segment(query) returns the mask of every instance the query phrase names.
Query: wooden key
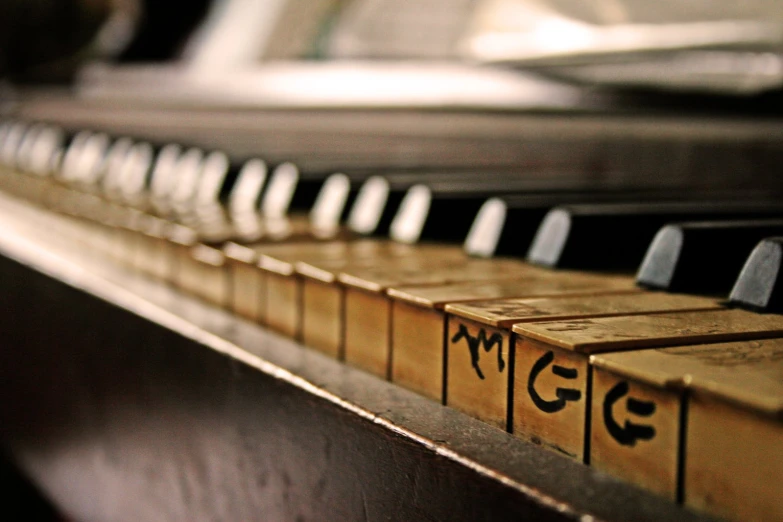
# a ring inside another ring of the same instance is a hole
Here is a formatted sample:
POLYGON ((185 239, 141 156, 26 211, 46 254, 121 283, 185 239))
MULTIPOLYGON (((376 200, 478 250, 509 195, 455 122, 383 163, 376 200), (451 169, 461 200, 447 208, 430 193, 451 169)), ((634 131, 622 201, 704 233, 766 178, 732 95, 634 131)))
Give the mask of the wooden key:
POLYGON ((198 271, 199 267, 194 267, 190 266, 198 263, 191 254, 192 249, 198 244, 198 237, 196 232, 190 228, 170 222, 166 230, 167 238, 171 245, 172 254, 172 284, 176 287, 188 291, 191 286, 186 273, 183 281, 183 274, 189 270, 198 271))
POLYGON ((767 238, 756 246, 747 260, 730 294, 730 301, 733 306, 763 312, 783 312, 783 280, 780 275, 783 258, 783 237, 767 238))
POLYGON ((677 498, 693 508, 736 520, 771 520, 783 517, 780 501, 783 481, 783 386, 783 339, 763 340, 690 346, 591 356, 594 369, 591 435, 591 464, 650 489, 677 498))
POLYGON ((225 270, 226 259, 222 250, 202 244, 196 244, 190 251, 191 260, 180 267, 177 281, 181 288, 211 304, 221 307, 227 307, 231 299, 230 292, 231 286, 229 281, 230 271, 225 270))
MULTIPOLYGON (((293 194, 298 188, 295 167, 278 168, 264 197, 264 204, 268 214, 265 229, 250 230, 254 240, 252 247, 247 248, 240 244, 233 244, 221 254, 212 252, 202 259, 198 257, 188 262, 206 265, 197 267, 197 271, 210 272, 209 266, 221 255, 230 254, 227 258, 233 294, 239 302, 229 302, 230 307, 251 320, 267 323, 288 335, 296 335, 297 330, 293 323, 300 314, 288 313, 291 307, 297 307, 299 293, 292 281, 278 279, 259 269, 259 254, 277 244, 322 241, 341 236, 338 226, 347 200, 349 187, 347 177, 335 174, 324 181, 309 218, 278 215, 287 211, 293 194), (283 302, 289 305, 273 309, 270 318, 266 317, 265 296, 269 293, 273 294, 272 302, 283 302), (283 225, 279 230, 274 230, 272 224, 283 225)), ((203 213, 199 238, 209 246, 221 244, 230 237, 247 232, 240 227, 236 230, 230 225, 221 209, 217 207, 217 220, 215 229, 207 228, 203 213)), ((263 184, 263 165, 258 162, 251 162, 242 170, 239 189, 257 191, 263 184)), ((227 167, 226 161, 217 161, 212 175, 207 175, 200 186, 203 190, 205 200, 215 200, 218 180, 225 178, 227 167)), ((273 274, 280 273, 282 260, 264 259, 262 268, 273 274)), ((252 194, 245 202, 239 195, 231 201, 246 212, 251 208, 258 195, 252 194)), ((256 228, 263 223, 251 216, 250 225, 256 228)), ((292 261, 289 270, 281 274, 285 278, 293 274, 292 261)), ((209 249, 200 249, 200 253, 209 252, 209 249)), ((200 207, 207 210, 212 207, 200 207)), ((312 187, 308 185, 306 192, 312 187)))
POLYGON ((637 275, 637 283, 643 286, 671 291, 719 295, 725 296, 731 289, 746 259, 758 242, 767 237, 783 234, 783 220, 759 220, 755 221, 735 221, 701 222, 667 225, 657 233, 647 252, 637 275))
MULTIPOLYGON (((375 247, 365 242, 359 242, 349 257, 342 259, 299 260, 296 264, 296 274, 303 287, 300 313, 303 342, 335 357, 342 357, 345 338, 345 325, 347 318, 347 306, 346 287, 338 279, 343 271, 389 275, 405 273, 425 274, 428 268, 466 262, 466 258, 459 248, 446 246, 413 246, 390 242, 377 242, 375 247), (321 306, 327 302, 330 306, 321 306)), ((350 303, 352 307, 358 305, 358 314, 371 314, 376 312, 371 304, 357 303, 352 299, 350 303)), ((389 330, 386 326, 372 321, 372 317, 365 317, 364 328, 382 327, 384 332, 389 330)), ((358 297, 360 301, 364 297, 371 298, 376 296, 369 293, 358 297)), ((380 330, 373 330, 377 336, 383 335, 380 330)), ((352 315, 358 321, 360 316, 352 315)))
MULTIPOLYGON (((558 319, 600 317, 629 314, 716 309, 721 307, 716 301, 702 298, 652 293, 618 293, 622 278, 607 278, 607 282, 584 282, 581 288, 574 283, 572 288, 555 285, 549 291, 544 280, 540 286, 531 285, 531 290, 537 290, 540 295, 561 295, 555 298, 494 300, 447 305, 448 327, 445 347, 447 366, 445 403, 504 428, 509 420, 508 402, 512 376, 515 344, 510 328, 514 323, 549 321, 558 319), (494 339, 500 341, 508 352, 504 358, 510 362, 505 374, 494 366, 487 345, 494 339)), ((533 378, 528 377, 526 390, 532 403, 545 413, 557 413, 559 406, 576 401, 575 395, 557 391, 571 376, 580 377, 572 372, 548 370, 544 363, 539 363, 540 368, 533 378), (554 386, 554 393, 549 393, 549 386, 554 386)), ((395 338, 394 351, 396 357, 398 347, 395 338)), ((537 295, 533 292, 526 295, 537 295)))
POLYGON ((442 260, 438 266, 431 257, 402 268, 368 268, 342 271, 337 279, 345 290, 345 310, 343 322, 345 360, 385 378, 390 378, 389 354, 390 348, 392 301, 386 292, 390 287, 405 286, 442 285, 454 282, 505 280, 517 279, 536 271, 534 267, 514 261, 490 260, 442 260))
POLYGON ((253 284, 256 290, 250 293, 258 292, 258 299, 248 294, 248 290, 242 290, 233 295, 242 302, 234 302, 234 309, 252 310, 247 317, 292 337, 299 336, 299 296, 301 292, 298 281, 294 278, 294 262, 302 257, 315 256, 332 256, 341 257, 345 255, 346 242, 315 242, 309 237, 310 241, 274 242, 260 243, 250 246, 233 245, 230 243, 223 248, 229 259, 229 265, 234 283, 243 287, 253 284), (267 305, 274 302, 274 306, 267 305))
POLYGON ((168 239, 168 229, 170 223, 146 214, 140 228, 140 233, 135 260, 135 267, 140 272, 151 276, 166 283, 171 282, 173 277, 173 258, 175 254, 173 246, 168 239))
MULTIPOLYGON (((388 291, 392 309, 391 338, 388 345, 379 345, 376 360, 385 362, 389 358, 391 380, 436 400, 444 400, 444 376, 445 360, 448 343, 444 341, 444 335, 450 338, 458 334, 448 335, 445 310, 462 302, 466 307, 477 300, 483 303, 501 303, 500 299, 522 296, 535 297, 577 294, 582 295, 605 291, 619 291, 638 292, 629 278, 545 271, 530 267, 530 273, 526 276, 511 280, 493 281, 477 281, 444 285, 391 287, 388 291)), ((487 331, 485 337, 490 338, 497 334, 504 339, 504 349, 508 349, 508 332, 501 332, 499 328, 492 328, 492 332, 487 331)), ((460 338, 456 342, 462 345, 469 340, 460 338)))
POLYGON ((582 319, 536 323, 515 324, 512 329, 517 335, 515 344, 513 406, 512 410, 513 432, 519 436, 578 458, 585 458, 585 441, 588 405, 585 398, 590 396, 589 354, 646 348, 713 342, 770 338, 783 334, 783 317, 762 315, 738 310, 718 310, 582 319))
POLYGON ((226 269, 230 272, 231 296, 230 309, 239 316, 260 324, 262 320, 261 314, 265 280, 261 272, 256 265, 258 256, 255 250, 246 246, 230 242, 223 246, 223 251, 226 261, 226 269))
MULTIPOLYGON (((313 244, 293 244, 289 246, 263 251, 259 257, 258 266, 264 273, 265 289, 263 300, 262 322, 276 330, 296 338, 301 338, 303 327, 303 297, 304 293, 302 278, 297 272, 296 267, 298 262, 320 264, 338 263, 342 267, 346 259, 371 255, 384 248, 374 242, 357 241, 350 243, 329 242, 321 245, 313 244)), ((312 346, 329 352, 333 351, 311 337, 312 346)), ((312 314, 331 312, 316 306, 312 314)), ((308 331, 319 331, 317 327, 309 327, 308 331)))
MULTIPOLYGON (((258 266, 263 272, 265 291, 261 315, 262 322, 281 332, 299 338, 302 332, 303 316, 303 300, 298 297, 304 295, 303 279, 317 283, 334 284, 338 270, 351 264, 364 266, 382 261, 387 262, 419 251, 409 246, 386 241, 357 240, 349 242, 297 243, 259 248, 258 266)), ((341 313, 341 306, 337 309, 321 309, 317 305, 308 316, 316 321, 307 331, 318 332, 323 326, 317 318, 321 314, 341 313)), ((311 340, 314 347, 320 348, 328 352, 333 352, 335 348, 327 348, 315 339, 323 334, 316 334, 311 340)), ((444 249, 454 253, 458 249, 444 249)), ((312 322, 307 320, 308 326, 312 322)))

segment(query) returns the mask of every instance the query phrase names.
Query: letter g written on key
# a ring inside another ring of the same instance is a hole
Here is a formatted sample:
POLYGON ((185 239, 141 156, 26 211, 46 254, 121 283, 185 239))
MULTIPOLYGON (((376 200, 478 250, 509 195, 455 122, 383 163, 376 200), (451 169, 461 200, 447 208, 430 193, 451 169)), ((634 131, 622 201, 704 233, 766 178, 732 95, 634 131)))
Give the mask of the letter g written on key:
POLYGON ((549 351, 536 361, 530 372, 527 385, 528 392, 532 400, 538 409, 546 413, 555 413, 561 411, 567 406, 568 402, 575 402, 580 400, 582 396, 581 392, 577 389, 557 387, 555 391, 556 399, 548 400, 544 399, 539 393, 536 387, 536 382, 541 373, 548 367, 552 365, 552 373, 566 380, 575 380, 578 376, 578 370, 557 365, 553 365, 554 355, 553 351, 549 351))

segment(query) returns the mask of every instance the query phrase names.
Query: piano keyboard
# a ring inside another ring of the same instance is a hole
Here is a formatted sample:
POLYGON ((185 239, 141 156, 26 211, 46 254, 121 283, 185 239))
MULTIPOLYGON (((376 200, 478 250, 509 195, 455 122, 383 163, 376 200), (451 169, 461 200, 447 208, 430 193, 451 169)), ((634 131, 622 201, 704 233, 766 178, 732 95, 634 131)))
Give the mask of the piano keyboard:
POLYGON ((782 518, 783 446, 781 370, 783 323, 776 291, 783 209, 773 195, 737 192, 733 197, 704 189, 682 194, 613 191, 597 185, 565 190, 508 168, 497 169, 487 183, 472 169, 446 169, 436 165, 414 172, 374 169, 332 175, 299 173, 292 163, 270 167, 256 158, 237 168, 223 155, 169 144, 163 147, 86 132, 69 135, 49 125, 6 121, 0 129, 3 192, 61 215, 80 231, 75 239, 88 256, 99 255, 299 341, 309 347, 527 440, 699 511, 740 520, 770 520, 782 518))

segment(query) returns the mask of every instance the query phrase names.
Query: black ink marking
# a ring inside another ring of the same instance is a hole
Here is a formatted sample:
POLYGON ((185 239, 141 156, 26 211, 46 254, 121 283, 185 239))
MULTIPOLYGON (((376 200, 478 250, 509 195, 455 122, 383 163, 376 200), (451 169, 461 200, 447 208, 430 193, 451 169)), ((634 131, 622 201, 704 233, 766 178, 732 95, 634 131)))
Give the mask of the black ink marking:
POLYGON ((654 403, 646 401, 642 401, 629 397, 627 400, 627 408, 629 412, 641 416, 651 416, 655 411, 656 407, 654 403))
POLYGON ((553 365, 552 369, 552 373, 563 378, 568 379, 576 379, 578 375, 577 369, 570 368, 566 368, 558 365, 553 365))
MULTIPOLYGON (((560 411, 566 407, 569 401, 579 401, 582 395, 579 390, 567 388, 562 388, 558 387, 555 391, 557 399, 547 401, 540 396, 535 388, 535 382, 542 371, 550 365, 554 359, 554 352, 548 351, 535 363, 529 375, 528 382, 528 392, 535 405, 542 411, 546 413, 554 413, 560 411)), ((564 367, 557 365, 553 365, 552 370, 553 374, 569 380, 576 379, 578 375, 578 370, 564 367)))
MULTIPOLYGON (((603 405, 603 416, 606 429, 613 438, 622 445, 633 447, 638 440, 649 440, 654 439, 656 432, 653 426, 639 425, 626 420, 624 426, 620 426, 613 417, 612 410, 615 403, 628 394, 629 386, 627 382, 620 382, 607 393, 603 405)), ((628 411, 640 416, 648 417, 654 414, 656 407, 652 402, 629 398, 626 402, 626 407, 628 411)))
POLYGON ((480 379, 485 379, 484 375, 479 366, 480 347, 483 347, 486 352, 490 352, 496 344, 497 346, 497 355, 499 372, 503 372, 505 368, 505 362, 502 355, 503 338, 499 333, 493 333, 488 339, 484 327, 480 330, 478 336, 474 337, 469 334, 467 328, 464 324, 460 324, 458 332, 451 339, 451 343, 457 343, 464 338, 467 342, 471 357, 471 363, 477 374, 480 379))

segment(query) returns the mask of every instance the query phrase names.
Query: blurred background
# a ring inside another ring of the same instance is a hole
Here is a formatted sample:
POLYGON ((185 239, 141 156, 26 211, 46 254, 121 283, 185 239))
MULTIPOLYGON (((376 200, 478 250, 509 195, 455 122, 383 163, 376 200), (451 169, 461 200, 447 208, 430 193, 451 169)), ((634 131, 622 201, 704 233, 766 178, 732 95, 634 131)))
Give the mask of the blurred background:
POLYGON ((750 0, 743 2, 708 0, 597 0, 589 2, 574 0, 33 0, 0 0, 0 76, 14 82, 71 82, 83 64, 98 61, 108 64, 174 64, 188 71, 215 74, 219 71, 255 68, 269 62, 299 60, 410 60, 493 65, 526 70, 570 81, 607 86, 748 95, 779 89, 783 80, 783 3, 772 0, 750 0))

